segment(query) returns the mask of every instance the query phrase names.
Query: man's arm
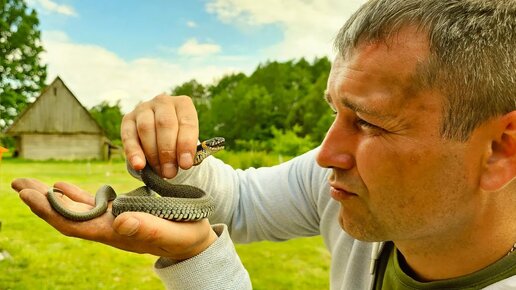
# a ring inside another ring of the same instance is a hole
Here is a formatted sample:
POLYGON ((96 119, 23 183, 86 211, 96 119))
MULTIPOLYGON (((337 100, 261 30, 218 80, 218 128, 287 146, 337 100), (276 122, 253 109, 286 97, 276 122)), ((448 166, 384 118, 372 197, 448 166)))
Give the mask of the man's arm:
MULTIPOLYGON (((19 194, 20 198, 29 206, 34 213, 65 235, 100 242, 124 250, 139 253, 147 253, 161 257, 156 264, 156 271, 160 276, 168 289, 251 289, 250 280, 235 251, 232 243, 224 227, 211 227, 206 219, 194 222, 172 222, 145 213, 135 212, 127 212, 120 215, 115 218, 110 211, 99 217, 92 220, 81 222, 74 222, 63 217, 53 210, 46 197, 48 186, 36 180, 23 178, 12 181, 12 186, 19 194), (238 277, 238 280, 226 279, 220 277, 238 277), (210 284, 205 287, 195 287, 205 284, 208 280, 210 284)), ((61 182, 53 185, 64 193, 61 202, 71 209, 79 211, 90 210, 95 202, 90 194, 73 185, 61 182)))
POLYGON ((142 169, 145 164, 145 158, 164 177, 173 178, 171 182, 189 184, 202 188, 216 199, 216 212, 210 217, 210 221, 228 224, 233 239, 244 242, 266 239, 271 240, 282 240, 300 236, 318 235, 318 225, 319 219, 317 205, 321 188, 325 184, 327 171, 319 167, 315 161, 315 153, 311 152, 301 157, 281 165, 268 168, 241 170, 235 170, 213 157, 206 158, 200 166, 193 167, 181 157, 194 152, 198 137, 197 116, 192 102, 187 96, 174 97, 162 95, 141 104, 123 118, 121 129, 125 152, 129 162, 129 167, 135 170, 142 169), (164 169, 170 166, 176 166, 172 173, 164 169), (187 169, 177 176, 178 168, 187 169))
MULTIPOLYGON (((46 197, 49 186, 35 179, 20 178, 12 181, 12 188, 18 192, 20 197, 30 208, 34 213, 65 235, 100 242, 124 250, 139 253, 147 253, 158 256, 166 257, 177 260, 184 260, 196 255, 207 248, 218 238, 206 219, 194 222, 184 223, 168 221, 146 213, 136 212, 129 212, 123 213, 115 218, 111 213, 110 209, 100 217, 85 222, 76 222, 65 218, 52 209, 46 197)), ((85 211, 93 208, 94 202, 92 195, 71 184, 60 182, 53 185, 65 194, 60 198, 62 203, 68 208, 78 211, 85 211)))
POLYGON ((213 223, 222 223, 228 225, 232 239, 237 242, 249 242, 263 240, 279 241, 304 236, 313 236, 319 234, 319 205, 324 202, 320 200, 321 192, 329 191, 325 187, 328 171, 319 167, 315 162, 316 149, 302 155, 284 163, 273 167, 252 168, 245 170, 234 169, 217 158, 209 157, 200 165, 187 170, 180 170, 177 176, 169 182, 173 183, 188 184, 201 188, 215 199, 215 211, 209 219, 213 223))

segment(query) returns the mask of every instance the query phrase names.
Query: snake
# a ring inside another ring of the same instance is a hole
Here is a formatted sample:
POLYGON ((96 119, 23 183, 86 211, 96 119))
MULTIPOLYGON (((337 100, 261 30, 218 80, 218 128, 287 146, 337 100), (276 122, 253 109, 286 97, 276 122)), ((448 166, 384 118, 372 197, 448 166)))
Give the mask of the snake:
MULTIPOLYGON (((67 219, 75 221, 87 221, 103 215, 108 210, 108 203, 112 200, 112 213, 115 217, 124 212, 145 212, 164 219, 175 221, 194 221, 208 217, 214 210, 214 201, 204 190, 190 185, 182 184, 171 184, 154 172, 147 161, 146 166, 137 173, 145 185, 119 196, 110 185, 101 185, 95 195, 95 205, 90 211, 79 212, 68 209, 61 203, 56 193, 64 194, 60 189, 52 187, 48 190, 47 199, 54 210, 67 219)), ((194 158, 193 166, 199 165, 205 158, 218 151, 224 149, 225 140, 221 137, 215 137, 199 143, 194 158)))

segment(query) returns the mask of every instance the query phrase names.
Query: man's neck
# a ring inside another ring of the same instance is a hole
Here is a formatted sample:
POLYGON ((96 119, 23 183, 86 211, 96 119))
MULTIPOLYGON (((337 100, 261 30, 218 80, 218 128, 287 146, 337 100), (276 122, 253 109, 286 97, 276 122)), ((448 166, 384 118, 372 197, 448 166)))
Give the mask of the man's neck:
POLYGON ((516 218, 513 213, 505 208, 495 207, 485 211, 477 216, 469 225, 459 230, 455 230, 450 233, 432 237, 427 239, 400 241, 394 241, 395 245, 402 254, 407 265, 416 276, 412 278, 422 281, 433 281, 460 277, 480 270, 494 263, 507 255, 516 241, 516 218))

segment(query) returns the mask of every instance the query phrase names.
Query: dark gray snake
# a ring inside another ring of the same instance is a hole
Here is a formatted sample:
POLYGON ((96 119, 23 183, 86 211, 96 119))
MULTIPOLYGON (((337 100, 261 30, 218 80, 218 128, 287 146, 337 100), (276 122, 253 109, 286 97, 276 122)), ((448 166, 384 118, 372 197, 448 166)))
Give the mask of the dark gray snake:
MULTIPOLYGON (((104 214, 107 210, 109 201, 113 201, 112 206, 112 214, 116 216, 124 212, 131 211, 145 212, 165 219, 177 221, 184 221, 197 220, 208 217, 214 209, 214 203, 211 197, 206 194, 202 189, 188 185, 174 184, 170 184, 155 173, 147 163, 144 169, 139 172, 142 180, 145 185, 125 194, 126 195, 118 196, 110 185, 102 185, 97 191, 95 198, 95 207, 87 212, 75 212, 64 207, 60 202, 55 192, 62 192, 58 189, 54 188, 49 189, 47 197, 52 207, 65 218, 76 221, 83 221, 90 220, 104 214)), ((194 160, 194 165, 198 165, 209 155, 224 148, 224 138, 220 137, 216 137, 205 141, 198 145, 196 154, 194 160)))

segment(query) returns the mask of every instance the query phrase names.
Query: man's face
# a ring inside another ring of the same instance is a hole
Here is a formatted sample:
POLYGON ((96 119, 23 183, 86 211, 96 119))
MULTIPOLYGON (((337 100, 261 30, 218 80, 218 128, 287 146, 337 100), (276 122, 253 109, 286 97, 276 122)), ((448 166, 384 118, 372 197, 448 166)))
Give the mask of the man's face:
POLYGON ((369 241, 420 239, 445 235, 450 235, 466 226, 473 218, 479 201, 478 182, 482 158, 483 139, 476 136, 482 133, 475 132, 470 140, 464 143, 443 140, 439 132, 442 120, 443 96, 435 90, 421 90, 415 83, 413 78, 417 65, 426 60, 429 52, 425 38, 408 29, 401 32, 387 45, 383 42, 359 45, 346 60, 338 56, 333 65, 328 82, 326 98, 336 113, 336 117, 323 142, 317 161, 321 166, 331 168, 333 172, 330 178, 331 194, 341 205, 339 221, 344 230, 356 238, 369 241))

